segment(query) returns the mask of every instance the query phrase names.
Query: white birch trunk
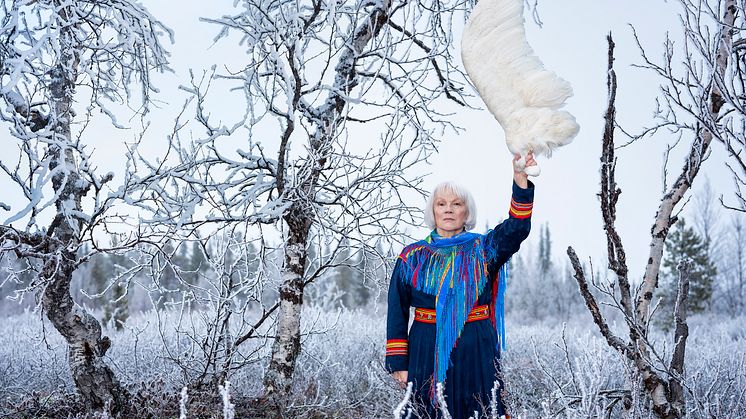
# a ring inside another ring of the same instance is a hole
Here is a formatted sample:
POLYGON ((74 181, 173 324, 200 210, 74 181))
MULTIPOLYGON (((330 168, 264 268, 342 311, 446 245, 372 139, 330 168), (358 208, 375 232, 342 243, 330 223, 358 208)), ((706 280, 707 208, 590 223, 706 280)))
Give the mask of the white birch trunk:
MULTIPOLYGON (((80 218, 74 214, 82 214, 81 199, 87 192, 90 186, 79 176, 72 149, 70 123, 73 117, 71 105, 73 99, 78 61, 74 47, 76 43, 71 29, 63 29, 60 43, 62 52, 56 66, 52 68, 49 102, 52 107, 53 140, 49 150, 51 155, 50 170, 59 170, 52 179, 52 185, 57 197, 55 218, 47 232, 54 240, 50 244, 50 250, 41 275, 48 285, 44 289, 42 303, 48 318, 55 328, 65 339, 68 345, 68 361, 74 382, 86 406, 91 409, 99 410, 106 407, 115 412, 121 412, 126 404, 126 394, 112 371, 102 359, 110 345, 110 339, 101 336, 101 327, 97 319, 75 304, 70 294, 70 284, 77 261, 76 251, 79 244, 80 218)), ((59 15, 66 18, 66 10, 63 6, 59 15)))
POLYGON ((307 256, 306 245, 311 220, 298 211, 291 211, 285 218, 290 228, 288 240, 285 247, 285 263, 282 270, 282 284, 279 291, 280 295, 280 302, 275 339, 273 344, 270 364, 264 378, 265 395, 272 406, 279 407, 283 401, 287 400, 292 388, 292 378, 297 358, 300 352, 300 326, 304 286, 304 269, 307 256))

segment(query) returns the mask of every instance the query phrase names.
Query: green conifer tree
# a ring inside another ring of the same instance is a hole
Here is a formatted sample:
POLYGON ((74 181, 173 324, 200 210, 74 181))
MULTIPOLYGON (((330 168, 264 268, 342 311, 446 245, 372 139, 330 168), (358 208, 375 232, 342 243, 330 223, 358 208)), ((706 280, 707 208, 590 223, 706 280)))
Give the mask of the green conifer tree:
POLYGON ((540 272, 543 276, 547 274, 552 270, 551 249, 551 245, 552 245, 550 233, 546 223, 541 226, 540 232, 539 249, 539 264, 540 272))
POLYGON ((200 277, 208 270, 208 265, 201 242, 196 240, 192 242, 189 254, 185 259, 186 259, 184 278, 189 284, 194 285, 198 284, 200 277))
POLYGON ((160 287, 156 303, 156 309, 160 310, 166 307, 167 303, 172 301, 176 298, 174 293, 178 290, 179 286, 177 275, 175 269, 180 261, 175 244, 170 239, 162 248, 163 254, 158 257, 159 268, 161 269, 159 278, 158 279, 160 287))
POLYGON ((102 253, 92 255, 89 273, 90 281, 90 285, 86 288, 90 290, 89 292, 96 294, 102 293, 106 289, 108 281, 110 277, 111 265, 106 254, 102 253))
POLYGON ((333 274, 338 289, 344 293, 342 299, 346 307, 351 308, 357 307, 366 304, 370 294, 363 284, 364 278, 362 271, 362 252, 347 240, 344 240, 340 250, 336 256, 335 260, 340 266, 336 267, 333 274))
POLYGON ((689 312, 694 313, 702 312, 709 308, 713 291, 713 283, 717 273, 717 269, 709 256, 707 243, 697 235, 693 228, 686 225, 684 219, 680 219, 674 226, 666 240, 664 257, 662 263, 663 278, 659 286, 661 290, 663 315, 661 320, 664 327, 672 325, 672 316, 678 285, 679 276, 677 268, 678 262, 685 258, 691 259, 693 263, 690 274, 689 303, 689 312))

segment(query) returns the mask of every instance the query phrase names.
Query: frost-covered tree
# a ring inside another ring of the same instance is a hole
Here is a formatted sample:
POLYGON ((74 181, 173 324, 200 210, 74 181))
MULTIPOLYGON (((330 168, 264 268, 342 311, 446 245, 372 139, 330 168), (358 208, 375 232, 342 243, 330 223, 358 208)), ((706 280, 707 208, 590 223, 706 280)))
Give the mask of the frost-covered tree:
POLYGON ((174 303, 174 300, 179 301, 181 298, 179 294, 180 288, 179 283, 180 267, 179 248, 175 245, 174 240, 168 239, 157 256, 157 270, 158 274, 154 276, 156 284, 154 291, 155 308, 160 310, 174 303))
POLYGON ((0 248, 4 254, 11 251, 21 258, 37 260, 40 266, 24 291, 39 291, 44 314, 68 343, 71 374, 84 403, 90 408, 99 409, 107 405, 114 411, 120 411, 127 404, 125 391, 104 359, 111 340, 101 334, 101 324, 73 300, 69 290, 73 272, 90 259, 91 254, 79 255, 78 250, 83 243, 90 242, 93 254, 101 250, 96 244, 96 237, 111 216, 124 219, 111 211, 115 202, 121 202, 129 189, 138 186, 130 176, 110 193, 107 189, 114 175, 97 171, 84 131, 89 121, 102 111, 115 126, 121 126, 115 116, 114 105, 136 98, 142 112, 146 112, 153 87, 150 82, 150 71, 165 68, 166 56, 159 39, 167 30, 136 1, 47 0, 29 1, 1 0, 0 7, 0 117, 11 136, 0 161, 0 166, 10 190, 4 190, 0 210, 6 214, 0 229, 0 248))
POLYGON ((693 220, 696 231, 699 236, 706 244, 710 258, 716 261, 716 256, 720 251, 722 228, 720 221, 722 217, 721 212, 721 206, 709 178, 705 178, 705 182, 703 187, 695 196, 693 220))
POLYGON ((547 224, 543 224, 540 229, 538 244, 523 250, 511 258, 509 267, 508 292, 506 296, 506 306, 513 319, 530 321, 543 320, 555 323, 566 321, 573 315, 581 311, 583 307, 582 299, 577 295, 576 285, 570 274, 571 268, 565 263, 563 267, 551 257, 551 233, 547 224))
MULTIPOLYGON (((406 196, 420 194, 420 175, 407 170, 427 158, 448 128, 453 130, 449 115, 437 105, 441 100, 464 106, 465 79, 453 56, 453 23, 472 3, 432 4, 431 8, 412 3, 350 1, 346 2, 245 0, 237 2, 235 14, 205 20, 220 26, 219 40, 238 35, 236 50, 245 54, 245 66, 218 76, 232 82, 245 96, 246 116, 227 125, 209 112, 210 89, 216 79, 210 74, 194 78, 191 87, 184 87, 195 99, 197 119, 204 133, 194 144, 175 131, 172 156, 159 173, 173 173, 172 182, 159 184, 166 201, 182 203, 178 206, 162 206, 158 219, 182 220, 184 226, 198 226, 208 234, 242 225, 247 237, 258 238, 266 228, 281 238, 280 246, 263 239, 260 254, 272 253, 274 245, 282 249, 279 284, 264 275, 258 284, 252 276, 238 281, 258 289, 270 284, 280 295, 276 302, 262 308, 261 315, 247 332, 232 335, 234 350, 256 335, 257 328, 267 319, 275 320, 276 333, 264 381, 265 399, 279 406, 291 390, 292 377, 301 342, 301 311, 306 287, 332 265, 344 239, 356 248, 375 252, 377 239, 389 243, 399 240, 400 225, 418 222, 419 210, 408 206, 406 196), (314 237, 329 245, 330 252, 317 252, 323 258, 316 264, 307 264, 309 245, 314 237)), ((231 310, 242 310, 232 302, 231 310)))
POLYGON ((208 265, 199 241, 193 241, 191 245, 191 249, 189 254, 188 261, 185 267, 185 276, 188 282, 193 285, 198 284, 200 277, 206 272, 208 265))
POLYGON ((93 294, 103 294, 107 288, 111 274, 111 264, 105 253, 99 253, 94 255, 89 259, 88 266, 88 278, 89 292, 93 294))
POLYGON ((660 75, 662 85, 655 125, 636 138, 654 135, 661 130, 672 130, 681 140, 669 148, 686 145, 684 162, 680 171, 676 172, 671 183, 665 166, 663 192, 650 233, 649 254, 640 285, 635 286, 630 282, 625 250, 615 226, 617 201, 621 191, 616 184, 615 169, 617 162, 614 141, 616 118, 615 102, 617 82, 613 66, 613 43, 609 35, 609 56, 608 77, 609 101, 605 117, 601 163, 601 207, 607 240, 608 267, 616 276, 616 281, 599 289, 614 307, 623 315, 628 331, 628 340, 617 336, 609 327, 595 296, 591 293, 580 261, 571 246, 568 251, 579 287, 594 320, 608 343, 630 362, 655 415, 665 418, 683 417, 686 413, 686 393, 683 386, 684 362, 688 333, 687 318, 690 265, 686 263, 678 264, 679 277, 674 312, 675 325, 672 354, 664 358, 659 347, 648 339, 650 319, 664 251, 664 245, 670 229, 676 222, 683 198, 689 193, 715 139, 732 148, 728 133, 743 126, 743 96, 731 96, 732 89, 743 85, 743 78, 733 77, 743 69, 739 47, 744 41, 744 21, 743 4, 734 0, 716 1, 678 0, 682 7, 683 41, 685 54, 678 56, 672 40, 667 39, 662 60, 652 60, 641 46, 644 67, 660 75))

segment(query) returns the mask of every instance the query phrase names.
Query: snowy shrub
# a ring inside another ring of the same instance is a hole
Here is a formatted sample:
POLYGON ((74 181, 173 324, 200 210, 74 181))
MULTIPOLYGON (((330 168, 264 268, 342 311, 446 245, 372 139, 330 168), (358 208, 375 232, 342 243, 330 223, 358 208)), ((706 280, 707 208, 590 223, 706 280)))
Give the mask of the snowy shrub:
MULTIPOLYGON (((618 417, 626 405, 639 417, 650 417, 643 409, 645 400, 635 393, 626 365, 607 345, 587 318, 579 317, 564 325, 547 321, 519 326, 508 316, 508 350, 504 352, 502 368, 507 388, 506 402, 514 417, 559 417, 578 418, 611 416, 618 417)), ((389 418, 406 394, 383 369, 385 314, 374 309, 329 311, 307 306, 303 316, 302 353, 295 376, 292 400, 285 408, 285 416, 296 418, 336 417, 355 418, 389 418)), ((233 404, 235 417, 262 417, 264 412, 258 402, 269 348, 263 339, 247 343, 246 350, 264 361, 247 364, 229 374, 230 388, 221 394, 217 385, 192 389, 189 382, 195 372, 186 369, 190 364, 180 353, 190 342, 175 333, 175 325, 184 314, 168 310, 132 315, 123 331, 109 331, 113 344, 106 357, 129 390, 137 410, 142 416, 177 417, 186 411, 186 417, 223 417, 224 409, 233 404), (188 396, 184 398, 181 390, 186 387, 188 396)), ((62 338, 33 312, 7 318, 0 326, 0 388, 1 414, 35 416, 64 416, 83 411, 76 399, 66 361, 66 346, 62 338)), ((687 409, 691 417, 736 417, 746 415, 746 332, 742 326, 744 318, 692 317, 686 364, 687 409)), ((657 332, 650 335, 661 341, 666 337, 657 332)))

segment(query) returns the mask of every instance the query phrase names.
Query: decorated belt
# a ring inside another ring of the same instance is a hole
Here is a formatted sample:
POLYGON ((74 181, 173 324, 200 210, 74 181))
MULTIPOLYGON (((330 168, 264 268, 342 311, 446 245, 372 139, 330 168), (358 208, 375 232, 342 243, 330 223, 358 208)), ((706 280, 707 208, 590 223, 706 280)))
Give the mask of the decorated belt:
MULTIPOLYGON (((434 309, 416 308, 415 311, 415 316, 414 320, 419 322, 432 324, 436 324, 436 312, 434 309)), ((470 322, 488 319, 490 314, 489 305, 482 305, 474 308, 468 315, 467 322, 470 322)))

